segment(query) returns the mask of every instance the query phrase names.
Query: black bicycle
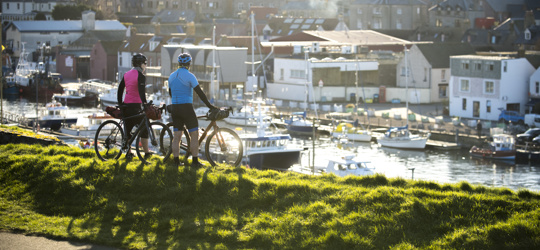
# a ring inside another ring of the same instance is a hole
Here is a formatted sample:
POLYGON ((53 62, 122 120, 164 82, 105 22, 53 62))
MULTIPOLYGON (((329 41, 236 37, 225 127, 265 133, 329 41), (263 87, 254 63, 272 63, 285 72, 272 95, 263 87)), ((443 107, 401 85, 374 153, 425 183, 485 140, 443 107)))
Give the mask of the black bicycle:
MULTIPOLYGON (((163 161, 166 161, 170 156, 172 152, 172 143, 173 135, 168 126, 161 122, 155 121, 151 122, 144 111, 135 115, 121 118, 120 122, 113 120, 108 120, 102 123, 98 128, 95 135, 94 146, 98 158, 104 161, 121 158, 122 153, 126 153, 126 157, 132 157, 131 150, 133 142, 138 157, 144 164, 148 163, 149 158, 145 158, 142 154, 144 152, 141 141, 141 132, 145 130, 148 131, 149 149, 152 154, 158 155, 163 157, 163 161), (140 118, 144 117, 130 137, 126 136, 127 133, 123 130, 124 121, 128 119, 140 118)), ((116 108, 123 109, 125 106, 116 106, 116 108)), ((163 105, 159 110, 164 110, 165 106, 163 105)), ((146 105, 152 105, 151 101, 146 105)))
MULTIPOLYGON (((209 163, 213 166, 215 166, 219 163, 225 163, 236 167, 240 165, 243 155, 243 145, 241 140, 237 133, 231 129, 218 126, 217 121, 222 119, 228 116, 229 112, 232 112, 233 108, 221 108, 219 112, 225 115, 221 115, 210 117, 210 113, 204 114, 206 115, 197 116, 198 119, 205 118, 211 121, 206 128, 199 128, 199 147, 204 147, 204 155, 209 163), (205 144, 202 143, 206 139, 205 144)), ((179 148, 184 151, 186 160, 190 154, 190 136, 188 130, 184 126, 183 131, 184 135, 179 148)), ((166 126, 173 127, 173 123, 169 122, 166 126)))

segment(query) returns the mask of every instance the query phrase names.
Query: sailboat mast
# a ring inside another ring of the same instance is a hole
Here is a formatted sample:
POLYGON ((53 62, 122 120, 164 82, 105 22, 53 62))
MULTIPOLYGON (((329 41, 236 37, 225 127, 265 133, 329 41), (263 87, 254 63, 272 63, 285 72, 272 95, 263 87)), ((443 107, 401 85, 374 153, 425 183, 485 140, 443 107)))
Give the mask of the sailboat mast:
POLYGON ((406 83, 406 122, 407 127, 408 129, 409 121, 409 116, 408 118, 409 112, 409 103, 408 96, 409 98, 408 91, 408 78, 409 74, 408 57, 408 51, 406 45, 405 47, 405 57, 404 55, 405 61, 405 65, 406 83))

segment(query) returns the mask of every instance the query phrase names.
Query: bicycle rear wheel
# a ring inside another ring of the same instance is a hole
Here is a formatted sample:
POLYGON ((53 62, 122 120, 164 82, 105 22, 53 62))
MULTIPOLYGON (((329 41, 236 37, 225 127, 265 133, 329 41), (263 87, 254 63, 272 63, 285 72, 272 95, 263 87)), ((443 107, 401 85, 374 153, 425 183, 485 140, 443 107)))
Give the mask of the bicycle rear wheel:
POLYGON ((121 156, 122 152, 122 144, 124 137, 124 133, 122 128, 120 124, 113 120, 109 120, 102 123, 98 128, 95 135, 94 141, 94 145, 95 151, 99 159, 106 161, 112 159, 117 159, 121 156))
POLYGON ((206 141, 205 146, 205 154, 206 158, 213 167, 218 163, 225 163, 236 167, 240 165, 243 155, 243 147, 242 142, 240 138, 233 130, 226 128, 219 128, 218 130, 214 130, 209 136, 206 141))
MULTIPOLYGON (((150 126, 150 131, 148 131, 148 137, 149 143, 148 142, 149 150, 152 154, 162 156, 164 162, 169 158, 172 152, 172 145, 173 135, 170 129, 164 124, 160 122, 153 122, 149 124, 150 126)), ((144 151, 142 147, 140 132, 139 132, 136 139, 136 147, 135 145, 137 155, 144 164, 148 163, 148 158, 145 159, 144 154, 143 156, 144 151)))

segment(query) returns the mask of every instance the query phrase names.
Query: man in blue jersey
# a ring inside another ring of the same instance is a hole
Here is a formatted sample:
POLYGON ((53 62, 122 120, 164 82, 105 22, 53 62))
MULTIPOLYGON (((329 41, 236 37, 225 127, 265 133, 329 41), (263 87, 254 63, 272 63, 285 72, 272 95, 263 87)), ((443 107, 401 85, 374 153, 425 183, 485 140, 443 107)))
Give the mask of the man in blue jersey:
POLYGON ((210 110, 218 108, 208 102, 208 99, 200 87, 197 78, 188 70, 192 60, 190 55, 186 53, 182 53, 178 57, 179 68, 171 74, 168 81, 169 85, 169 92, 172 102, 171 112, 174 126, 173 153, 173 158, 177 166, 180 165, 179 154, 179 147, 181 140, 183 128, 185 124, 191 138, 190 143, 190 150, 192 157, 192 162, 191 167, 197 168, 203 166, 198 160, 199 151, 198 134, 198 121, 193 106, 193 89, 210 110))

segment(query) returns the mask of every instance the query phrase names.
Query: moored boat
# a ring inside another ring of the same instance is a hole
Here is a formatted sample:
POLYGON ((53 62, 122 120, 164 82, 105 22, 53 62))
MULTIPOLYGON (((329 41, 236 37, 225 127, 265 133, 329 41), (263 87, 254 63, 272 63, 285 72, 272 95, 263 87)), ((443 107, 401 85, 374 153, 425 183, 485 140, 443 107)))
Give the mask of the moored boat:
POLYGON ((516 141, 514 136, 505 134, 497 134, 493 135, 493 141, 489 142, 489 147, 481 147, 473 146, 469 152, 471 156, 476 157, 488 159, 505 160, 515 160, 516 154, 516 150, 515 143, 516 141))
MULTIPOLYGON (((76 124, 66 125, 61 128, 61 132, 70 135, 89 138, 94 138, 96 132, 99 127, 103 122, 108 120, 115 119, 111 116, 107 114, 97 114, 95 113, 82 118, 78 120, 76 124)), ((110 128, 104 127, 103 130, 109 130, 113 128, 113 127, 110 128)))
MULTIPOLYGON (((64 106, 59 103, 55 102, 51 102, 46 104, 44 111, 42 108, 41 113, 37 118, 40 128, 49 128, 52 130, 58 130, 64 125, 75 124, 79 118, 76 116, 72 116, 68 114, 68 107, 64 106)), ((28 126, 34 126, 35 124, 36 116, 27 118, 29 122, 28 126)))
POLYGON ((336 138, 345 138, 349 140, 363 142, 368 142, 372 140, 372 135, 370 131, 369 130, 361 129, 358 128, 349 123, 340 123, 332 132, 332 136, 336 138))
POLYGON ((64 92, 61 94, 54 94, 52 98, 58 102, 68 106, 96 106, 97 102, 97 96, 93 95, 87 95, 80 89, 64 89, 64 92))

